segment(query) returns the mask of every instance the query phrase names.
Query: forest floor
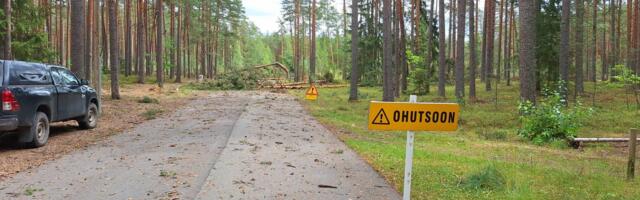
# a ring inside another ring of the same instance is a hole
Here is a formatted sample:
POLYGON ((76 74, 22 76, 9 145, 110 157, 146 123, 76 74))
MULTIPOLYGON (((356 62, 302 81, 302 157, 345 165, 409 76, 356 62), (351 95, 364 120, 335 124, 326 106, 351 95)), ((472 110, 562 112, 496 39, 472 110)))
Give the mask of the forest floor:
MULTIPOLYGON (((500 84, 498 104, 494 101, 495 91, 484 92, 484 88, 478 87, 478 102, 469 102, 461 108, 462 122, 458 131, 450 133, 439 133, 417 132, 415 139, 415 153, 414 157, 412 195, 413 199, 640 199, 640 181, 631 182, 625 181, 627 155, 625 146, 607 144, 589 145, 581 149, 573 149, 564 145, 554 144, 539 146, 524 140, 517 136, 517 130, 520 125, 517 106, 519 97, 518 85, 508 86, 500 84), (496 169, 506 180, 506 185, 498 188, 469 188, 466 183, 473 177, 483 176, 492 178, 491 169, 496 169)), ((367 128, 369 100, 381 100, 381 88, 359 88, 359 102, 348 102, 348 88, 320 89, 319 101, 305 101, 304 105, 314 117, 331 129, 351 148, 359 154, 400 191, 402 191, 406 133, 401 131, 389 132, 369 131, 367 128)), ((578 137, 627 137, 628 129, 640 126, 640 111, 631 95, 627 95, 626 90, 618 86, 599 83, 594 101, 592 84, 586 84, 587 93, 578 99, 585 106, 592 107, 595 111, 586 121, 583 128, 579 130, 578 137)), ((419 97, 419 102, 455 102, 453 87, 447 87, 447 99, 438 98, 433 94, 419 97)), ((304 98, 304 90, 291 92, 300 99, 304 98)), ((396 101, 407 101, 408 97, 404 95, 396 101)))
POLYGON ((35 149, 24 149, 21 144, 17 143, 17 138, 15 134, 3 135, 0 139, 0 181, 25 170, 37 167, 48 161, 56 159, 72 152, 84 149, 113 135, 118 134, 143 122, 173 111, 179 108, 189 100, 195 97, 187 91, 180 90, 180 84, 166 84, 162 93, 154 84, 123 84, 120 89, 122 98, 118 100, 111 100, 108 87, 103 88, 103 100, 100 106, 102 110, 97 128, 92 130, 78 130, 76 121, 53 123, 51 129, 51 134, 47 146, 35 149), (139 103, 145 96, 156 99, 156 103, 139 103))

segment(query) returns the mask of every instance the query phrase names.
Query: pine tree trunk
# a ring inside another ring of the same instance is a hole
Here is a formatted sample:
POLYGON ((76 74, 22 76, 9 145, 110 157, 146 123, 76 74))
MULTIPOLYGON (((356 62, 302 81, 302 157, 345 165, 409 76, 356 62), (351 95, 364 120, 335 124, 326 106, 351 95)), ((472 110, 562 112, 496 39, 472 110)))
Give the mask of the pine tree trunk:
POLYGON ((85 4, 84 0, 73 0, 69 3, 71 3, 72 12, 71 13, 71 32, 74 42, 71 43, 72 56, 71 70, 80 78, 84 79, 86 75, 85 72, 85 38, 86 34, 85 29, 85 4))
POLYGON ((611 0, 610 3, 610 17, 611 21, 610 25, 611 29, 610 34, 610 44, 612 53, 609 57, 609 61, 607 67, 607 69, 603 72, 606 79, 610 78, 609 74, 612 68, 617 64, 618 60, 618 50, 616 44, 617 39, 619 36, 617 33, 617 26, 616 22, 617 14, 617 5, 616 0, 611 0))
MULTIPOLYGON (((58 64, 63 65, 64 63, 64 36, 63 38, 64 32, 64 25, 62 21, 62 5, 61 0, 58 0, 57 11, 57 21, 56 26, 57 24, 57 40, 58 60, 58 64)), ((3 52, 3 57, 4 55, 4 50, 3 52)))
POLYGON ((498 55, 496 67, 496 75, 495 73, 496 84, 500 83, 501 75, 501 67, 503 42, 504 34, 503 27, 504 29, 504 21, 503 21, 505 14, 505 1, 507 0, 500 0, 499 20, 498 33, 498 49, 497 51, 498 55))
POLYGON ((7 22, 6 27, 4 40, 3 45, 3 59, 7 60, 11 60, 12 58, 12 23, 11 16, 12 18, 11 12, 12 8, 11 7, 11 0, 4 0, 4 5, 5 21, 7 22))
POLYGON ((464 70, 465 66, 464 59, 465 37, 465 14, 466 16, 465 7, 466 9, 465 2, 467 0, 458 0, 457 7, 457 37, 456 52, 457 54, 455 58, 455 91, 457 99, 463 99, 465 94, 464 75, 464 70))
POLYGON ((513 42, 514 38, 513 37, 513 33, 515 29, 514 22, 515 21, 514 14, 514 2, 510 1, 509 15, 506 17, 508 18, 507 22, 508 26, 507 30, 508 32, 506 42, 507 40, 507 43, 505 49, 505 70, 504 78, 505 76, 507 86, 511 86, 511 70, 512 72, 511 66, 512 62, 513 42))
POLYGON ((560 93, 564 101, 565 105, 567 104, 568 86, 568 73, 570 58, 569 46, 570 16, 571 9, 570 8, 570 0, 562 0, 562 12, 560 28, 561 39, 560 44, 559 59, 560 69, 561 89, 560 93))
POLYGON ((446 82, 445 77, 446 64, 445 45, 445 25, 444 27, 445 21, 445 5, 444 0, 439 0, 439 37, 439 65, 438 74, 439 72, 438 81, 438 95, 441 97, 445 97, 445 86, 446 82))
POLYGON ((352 4, 351 7, 352 11, 351 22, 351 70, 350 81, 350 95, 349 100, 354 101, 358 100, 358 83, 359 75, 358 56, 359 51, 358 46, 359 35, 358 31, 359 13, 358 4, 359 0, 352 0, 352 4))
MULTIPOLYGON (((301 30, 300 26, 301 10, 301 0, 295 0, 295 11, 294 15, 295 15, 294 26, 295 34, 294 39, 295 37, 294 44, 294 64, 295 76, 294 80, 297 82, 302 81, 301 72, 300 59, 301 61, 301 47, 300 42, 301 30)), ((225 67, 227 67, 226 64, 225 67)))
POLYGON ((534 103, 536 102, 536 79, 535 75, 536 67, 535 49, 536 15, 537 14, 536 5, 537 1, 519 1, 520 5, 519 9, 520 15, 519 19, 520 21, 520 45, 519 49, 520 67, 520 78, 521 82, 520 87, 520 96, 522 101, 528 101, 534 103))
MULTIPOLYGON (((606 0, 603 0, 603 9, 602 13, 603 23, 604 28, 602 30, 602 36, 601 57, 601 63, 602 61, 601 70, 601 79, 602 81, 606 81, 606 73, 608 65, 608 54, 607 49, 608 51, 607 38, 607 26, 606 28, 607 23, 606 0)), ((593 71, 595 76, 596 74, 596 70, 595 67, 593 71)), ((594 76, 594 78, 594 81, 596 78, 594 76)))
POLYGON ((85 17, 85 31, 86 29, 85 38, 85 47, 84 51, 85 61, 84 69, 85 75, 85 79, 89 80, 93 80, 92 75, 92 60, 94 59, 94 55, 92 55, 92 45, 93 45, 92 41, 94 38, 92 37, 93 27, 93 21, 92 19, 94 11, 94 6, 93 1, 95 0, 89 0, 87 6, 87 11, 85 17))
POLYGON ((175 74, 176 62, 176 56, 175 45, 177 40, 175 38, 175 33, 176 35, 175 28, 175 10, 176 10, 174 2, 169 2, 170 23, 170 34, 169 38, 171 38, 172 45, 175 49, 170 49, 169 53, 171 66, 169 76, 169 80, 174 78, 175 74))
POLYGON ((102 65, 105 69, 110 67, 110 51, 109 49, 110 43, 108 35, 109 27, 109 21, 108 16, 109 8, 107 4, 109 4, 109 0, 103 2, 102 5, 101 13, 102 29, 101 27, 102 35, 102 44, 103 59, 104 63, 102 65))
POLYGON ((111 75, 111 95, 112 99, 120 99, 119 84, 119 60, 118 25, 118 14, 117 16, 118 9, 118 5, 117 0, 109 0, 109 24, 110 40, 109 38, 110 43, 111 75))
POLYGON ((160 88, 163 88, 164 62, 163 57, 164 53, 163 38, 164 29, 164 25, 163 8, 164 8, 162 0, 156 0, 156 26, 157 30, 156 35, 156 69, 157 83, 160 88))
POLYGON ((635 26, 633 26, 633 8, 634 0, 627 0, 627 16, 626 14, 627 20, 627 32, 626 36, 627 40, 626 57, 626 63, 628 67, 633 68, 631 67, 636 65, 634 65, 633 54, 633 48, 635 43, 634 38, 635 26))
POLYGON ((469 74, 470 78, 469 89, 469 100, 473 102, 477 100, 476 93, 476 79, 477 59, 476 38, 475 25, 476 27, 475 12, 475 7, 474 0, 471 0, 469 7, 469 34, 470 34, 469 38, 470 42, 469 41, 470 51, 470 59, 469 74))
POLYGON ((309 79, 311 84, 313 84, 315 80, 316 66, 316 0, 312 0, 311 17, 311 27, 310 56, 310 62, 309 79))
POLYGON ((146 8, 146 4, 145 0, 138 0, 137 25, 137 52, 137 73, 138 77, 137 82, 143 84, 145 80, 145 61, 146 41, 146 37, 145 20, 144 15, 146 8))
POLYGON ((131 0, 125 0, 125 36, 124 34, 125 40, 125 74, 126 76, 130 76, 132 72, 132 41, 131 36, 132 38, 131 21, 131 4, 132 4, 131 0))
POLYGON ((575 58, 575 68, 576 72, 575 81, 575 96, 581 95, 584 91, 583 69, 584 63, 583 59, 584 45, 584 38, 583 34, 584 30, 584 4, 583 0, 576 0, 576 20, 575 41, 576 45, 575 58))
MULTIPOLYGON (((182 14, 183 13, 181 8, 179 8, 177 12, 177 24, 176 39, 175 37, 176 43, 176 50, 175 48, 176 54, 176 60, 177 60, 176 64, 175 81, 176 83, 180 83, 181 81, 183 69, 182 64, 183 64, 182 51, 183 51, 182 46, 182 39, 181 35, 182 31, 182 22, 181 18, 182 14)), ((180 7, 179 3, 177 7, 180 7)))
POLYGON ((404 4, 402 0, 394 0, 395 4, 395 19, 394 17, 395 22, 394 25, 395 29, 394 33, 397 34, 394 36, 395 40, 394 51, 395 49, 395 59, 394 66, 396 66, 396 79, 395 93, 396 97, 400 96, 401 91, 406 91, 408 82, 407 78, 408 72, 408 66, 406 60, 406 44, 404 20, 404 4))
POLYGON ((481 51, 480 66, 481 64, 480 71, 480 78, 481 82, 485 82, 487 78, 486 69, 487 68, 486 64, 486 60, 487 56, 486 57, 487 49, 486 51, 487 45, 486 33, 487 27, 488 12, 487 6, 487 2, 486 0, 484 6, 483 19, 483 23, 482 30, 483 32, 481 44, 481 51))
MULTIPOLYGON (((91 0, 90 3, 92 3, 94 10, 92 20, 93 20, 92 37, 92 49, 91 49, 93 57, 91 67, 93 67, 92 71, 93 73, 93 78, 91 82, 93 87, 97 90, 97 98, 101 100, 102 92, 102 68, 100 64, 99 48, 100 42, 99 44, 100 38, 99 31, 98 31, 101 25, 99 18, 101 13, 99 9, 100 7, 100 1, 96 0, 91 0)), ((106 45, 105 43, 101 45, 106 45)))
POLYGON ((633 25, 633 43, 633 56, 632 54, 633 65, 629 67, 633 69, 635 68, 636 75, 640 74, 640 48, 639 50, 640 44, 640 20, 638 20, 640 17, 640 0, 636 0, 635 2, 634 0, 633 11, 633 17, 632 21, 633 25))
POLYGON ((392 62, 393 58, 393 52, 392 50, 393 46, 392 23, 392 7, 391 0, 383 0, 383 64, 383 101, 394 101, 394 84, 394 67, 392 62))
POLYGON ((487 16, 484 34, 485 35, 486 45, 485 50, 487 51, 483 54, 486 56, 485 61, 485 74, 486 78, 485 81, 486 85, 485 86, 486 91, 491 91, 492 87, 490 79, 494 77, 493 66, 493 58, 494 54, 493 50, 494 46, 495 21, 495 2, 491 1, 485 1, 486 6, 486 16, 487 16))

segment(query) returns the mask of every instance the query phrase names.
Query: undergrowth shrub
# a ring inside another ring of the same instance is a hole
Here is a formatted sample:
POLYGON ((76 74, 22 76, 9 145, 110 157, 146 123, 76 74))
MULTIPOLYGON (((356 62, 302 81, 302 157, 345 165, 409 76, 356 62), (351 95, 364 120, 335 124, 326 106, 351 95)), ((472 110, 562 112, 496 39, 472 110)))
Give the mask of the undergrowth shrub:
POLYGON ((468 175, 464 178, 462 182, 462 186, 467 189, 480 190, 498 190, 504 188, 505 184, 506 184, 506 180, 503 174, 493 165, 489 165, 484 168, 480 170, 474 172, 468 175))
POLYGON ((324 80, 328 83, 333 83, 335 82, 335 78, 334 74, 330 72, 326 72, 323 76, 324 80))
POLYGON ((142 99, 138 100, 138 103, 143 103, 147 104, 150 103, 155 103, 155 104, 159 103, 158 99, 152 98, 148 96, 144 96, 142 99))
POLYGON ((579 101, 567 107, 561 95, 557 90, 548 90, 544 89, 544 99, 536 105, 530 102, 522 102, 518 107, 521 114, 520 119, 522 126, 518 131, 519 136, 526 138, 539 145, 560 140, 568 143, 572 139, 576 137, 576 133, 583 124, 582 123, 589 114, 592 113, 592 109, 584 107, 579 101))

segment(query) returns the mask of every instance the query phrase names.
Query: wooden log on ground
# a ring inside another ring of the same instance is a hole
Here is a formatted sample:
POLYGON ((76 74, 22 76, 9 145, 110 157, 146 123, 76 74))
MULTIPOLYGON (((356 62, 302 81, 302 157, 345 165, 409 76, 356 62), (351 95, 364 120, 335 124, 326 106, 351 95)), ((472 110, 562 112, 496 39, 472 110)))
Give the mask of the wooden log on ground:
POLYGON ((571 146, 575 148, 579 148, 581 147, 583 143, 619 143, 628 142, 631 140, 628 138, 574 138, 571 142, 571 146))
POLYGON ((573 141, 576 142, 627 142, 631 139, 627 138, 574 138, 573 141))

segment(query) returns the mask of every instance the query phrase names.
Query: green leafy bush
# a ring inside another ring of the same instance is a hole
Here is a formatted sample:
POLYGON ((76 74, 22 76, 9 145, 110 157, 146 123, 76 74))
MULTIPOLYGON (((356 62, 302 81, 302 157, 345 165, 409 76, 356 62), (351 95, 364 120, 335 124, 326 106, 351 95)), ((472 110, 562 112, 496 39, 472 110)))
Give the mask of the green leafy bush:
POLYGON ((519 136, 526 138, 538 145, 553 142, 559 140, 567 142, 576 137, 577 130, 581 127, 584 120, 593 110, 582 106, 580 102, 575 103, 572 107, 565 106, 565 101, 557 90, 555 91, 545 90, 545 97, 537 106, 530 102, 523 102, 518 107, 521 114, 520 119, 522 123, 522 127, 518 131, 519 136))
POLYGON ((426 69, 426 65, 424 59, 420 56, 416 55, 415 56, 411 50, 407 50, 407 60, 410 66, 415 66, 412 71, 411 69, 408 77, 409 81, 414 87, 411 92, 418 95, 423 95, 428 93, 428 85, 431 80, 428 74, 426 69))
POLYGON ((333 83, 335 82, 335 78, 333 73, 329 72, 326 72, 323 76, 325 81, 328 83, 333 83))
POLYGON ((493 165, 489 165, 481 170, 472 173, 467 176, 462 182, 464 188, 476 190, 493 190, 502 189, 506 183, 506 180, 503 174, 493 165))
POLYGON ((621 82, 625 84, 640 84, 640 76, 634 74, 634 72, 630 69, 624 65, 616 65, 612 71, 612 73, 616 75, 613 77, 615 81, 617 81, 621 82))

